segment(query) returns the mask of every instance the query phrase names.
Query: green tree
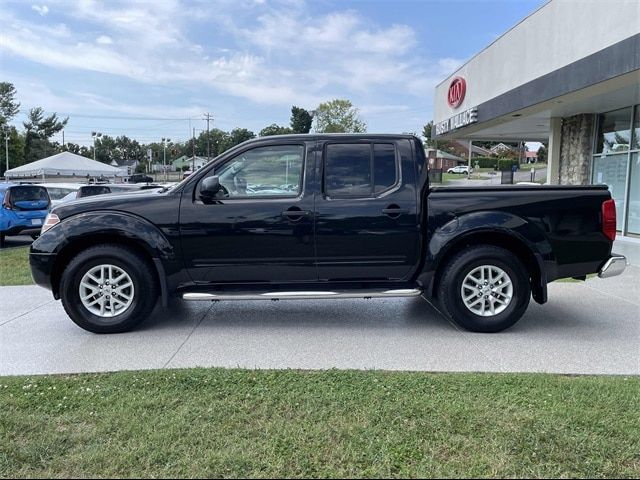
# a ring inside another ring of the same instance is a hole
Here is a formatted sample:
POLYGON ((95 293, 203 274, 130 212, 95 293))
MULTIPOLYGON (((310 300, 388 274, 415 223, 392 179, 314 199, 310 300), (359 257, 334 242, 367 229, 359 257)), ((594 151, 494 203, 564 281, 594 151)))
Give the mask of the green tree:
POLYGON ((283 127, 274 123, 264 128, 259 132, 259 136, 268 136, 277 135, 290 134, 294 132, 288 127, 283 127))
POLYGON ((432 133, 433 121, 429 121, 423 128, 423 132, 422 135, 424 139, 423 143, 424 143, 425 147, 430 148, 435 148, 435 145, 436 141, 432 139, 432 133))
POLYGON ((538 150, 537 154, 538 160, 536 160, 540 163, 546 163, 548 155, 547 148, 545 144, 542 144, 538 150))
POLYGON ((290 123, 291 129, 293 133, 309 133, 310 129, 311 129, 313 117, 307 110, 296 106, 292 106, 291 113, 290 123))
POLYGON ((251 139, 255 138, 254 132, 244 128, 235 128, 230 132, 229 137, 229 148, 230 148, 251 139))
POLYGON ((25 135, 19 132, 15 127, 11 126, 3 131, 2 141, 0 151, 0 176, 4 175, 6 169, 7 161, 6 163, 5 139, 4 135, 8 134, 8 142, 9 168, 14 168, 24 164, 25 162, 24 156, 25 148, 25 135))
POLYGON ((55 112, 45 118, 44 111, 40 106, 29 110, 27 121, 22 123, 25 129, 25 152, 24 156, 27 163, 57 153, 59 150, 48 140, 54 135, 62 130, 68 122, 68 117, 62 120, 60 120, 55 112))
POLYGON ((16 92, 14 85, 8 82, 0 82, 0 125, 8 124, 15 116, 19 111, 20 104, 15 100, 16 92))
POLYGON ((328 102, 321 103, 316 110, 316 122, 315 131, 321 133, 365 133, 367 127, 365 122, 359 116, 359 110, 352 105, 351 101, 344 99, 335 99, 328 102))
POLYGON ((120 154, 116 147, 117 147, 115 138, 105 134, 95 139, 95 159, 100 162, 108 164, 115 159, 116 161, 121 160, 120 154))
MULTIPOLYGON (((214 128, 209 131, 209 140, 210 158, 213 158, 219 155, 231 147, 231 141, 229 133, 219 129, 214 128)), ((195 154, 205 157, 207 156, 207 132, 203 131, 199 136, 197 140, 197 151, 200 152, 195 154)))
POLYGON ((117 161, 134 159, 141 160, 144 153, 140 144, 135 139, 131 139, 125 135, 122 135, 115 138, 114 152, 112 153, 112 157, 117 161))
POLYGON ((425 147, 429 149, 435 149, 456 155, 461 155, 460 147, 450 141, 440 140, 436 140, 432 138, 432 133, 433 121, 429 121, 423 128, 422 137, 423 135, 424 140, 423 142, 425 147))

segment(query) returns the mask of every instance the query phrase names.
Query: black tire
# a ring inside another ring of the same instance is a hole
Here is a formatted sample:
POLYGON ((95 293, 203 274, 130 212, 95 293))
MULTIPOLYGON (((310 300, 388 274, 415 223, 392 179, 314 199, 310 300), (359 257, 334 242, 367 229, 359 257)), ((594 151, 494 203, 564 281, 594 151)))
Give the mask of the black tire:
POLYGON ((80 327, 94 333, 116 333, 128 331, 135 327, 149 316, 157 302, 158 294, 158 286, 155 274, 150 264, 133 250, 123 246, 106 244, 89 248, 78 254, 67 266, 62 275, 60 286, 60 296, 65 310, 71 319, 80 327), (134 291, 132 302, 125 311, 113 317, 106 319, 92 313, 83 304, 80 298, 80 283, 84 275, 92 268, 103 264, 108 264, 116 266, 126 272, 132 280, 134 291))
POLYGON ((457 255, 446 265, 438 285, 438 299, 443 313, 457 324, 466 329, 475 332, 490 333, 499 332, 513 326, 521 317, 527 309, 531 295, 531 289, 527 270, 520 260, 511 252, 502 248, 488 245, 481 245, 466 249, 457 255), (463 282, 469 273, 481 266, 493 266, 505 271, 511 280, 513 290, 510 301, 505 309, 501 312, 491 316, 482 316, 472 311, 465 304, 461 291, 463 282))

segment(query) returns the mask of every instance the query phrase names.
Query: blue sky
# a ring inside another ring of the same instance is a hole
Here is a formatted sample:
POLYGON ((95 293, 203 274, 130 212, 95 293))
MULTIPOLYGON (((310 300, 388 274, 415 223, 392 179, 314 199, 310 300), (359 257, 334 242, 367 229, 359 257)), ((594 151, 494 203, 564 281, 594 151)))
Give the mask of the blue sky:
POLYGON ((237 0, 197 1, 160 0, 150 1, 1 1, 0 5, 0 78, 15 84, 23 110, 14 123, 21 123, 28 108, 36 106, 70 117, 64 140, 89 145, 92 129, 115 136, 123 133, 144 143, 167 137, 178 141, 189 137, 190 127, 207 128, 201 114, 211 112, 217 128, 245 127, 255 132, 272 123, 288 125, 292 103, 310 110, 332 98, 349 98, 360 110, 370 132, 421 132, 422 126, 431 119, 434 86, 472 56, 538 7, 542 0, 415 1, 237 0))

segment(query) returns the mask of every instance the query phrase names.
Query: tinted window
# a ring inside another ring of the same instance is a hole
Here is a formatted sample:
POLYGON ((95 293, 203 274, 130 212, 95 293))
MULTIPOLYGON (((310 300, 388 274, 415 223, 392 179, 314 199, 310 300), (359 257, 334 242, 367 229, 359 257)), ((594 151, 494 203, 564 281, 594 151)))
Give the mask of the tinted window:
POLYGON ((370 196, 372 191, 371 172, 371 144, 328 144, 326 150, 324 188, 326 194, 333 197, 348 196, 370 196))
POLYGON ((92 186, 90 187, 81 187, 78 194, 77 198, 107 194, 111 193, 110 187, 98 186, 92 186))
POLYGON ((294 197, 298 195, 301 190, 302 172, 304 153, 304 145, 283 145, 279 146, 258 147, 245 152, 235 157, 216 170, 215 174, 219 176, 220 183, 229 193, 229 197, 256 197, 265 196, 294 197))
POLYGON ((393 144, 374 144, 374 177, 375 187, 374 192, 377 193, 381 192, 395 185, 397 178, 396 160, 395 153, 395 148, 393 144))
POLYGON ((11 187, 11 202, 28 201, 48 201, 49 199, 46 189, 42 187, 21 186, 17 187, 11 187))
POLYGON ((326 194, 332 197, 350 196, 363 197, 368 197, 386 190, 393 186, 397 183, 397 170, 395 146, 391 144, 327 144, 325 159, 324 190, 326 194))
POLYGON ((631 127, 631 107, 622 109, 599 115, 597 142, 597 153, 608 153, 623 152, 629 150, 629 146, 631 134, 630 125, 631 127))

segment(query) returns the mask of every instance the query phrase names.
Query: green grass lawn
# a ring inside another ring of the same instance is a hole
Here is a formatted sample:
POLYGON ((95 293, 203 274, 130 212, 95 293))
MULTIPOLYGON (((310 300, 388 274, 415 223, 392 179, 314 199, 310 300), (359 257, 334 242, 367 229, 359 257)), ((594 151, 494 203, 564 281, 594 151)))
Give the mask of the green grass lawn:
POLYGON ((0 477, 489 477, 638 477, 640 473, 640 379, 636 377, 575 377, 535 374, 446 374, 339 371, 315 372, 194 369, 60 376, 0 378, 0 477))
POLYGON ((15 285, 28 285, 33 283, 28 262, 28 257, 29 247, 19 247, 0 250, 0 286, 15 285))

